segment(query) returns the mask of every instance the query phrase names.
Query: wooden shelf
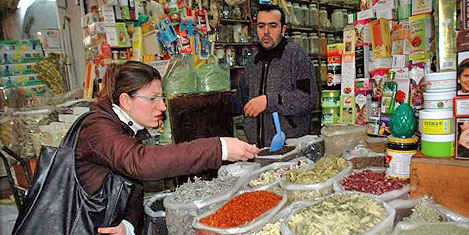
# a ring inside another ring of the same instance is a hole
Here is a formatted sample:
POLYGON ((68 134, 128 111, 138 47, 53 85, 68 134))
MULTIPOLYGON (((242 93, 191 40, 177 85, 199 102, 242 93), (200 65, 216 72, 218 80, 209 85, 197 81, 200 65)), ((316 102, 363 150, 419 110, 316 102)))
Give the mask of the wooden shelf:
POLYGON ((242 66, 234 65, 236 66, 231 66, 230 69, 246 69, 246 66, 242 66))
POLYGON ((312 28, 296 27, 289 25, 288 24, 287 30, 292 31, 310 32, 316 32, 319 30, 312 28))
POLYGON ((348 6, 336 4, 330 3, 318 3, 319 5, 319 7, 324 6, 328 9, 343 9, 359 11, 361 9, 354 7, 348 6))
POLYGON ((251 23, 251 20, 243 20, 227 19, 221 19, 220 21, 221 23, 232 24, 247 24, 251 23))
POLYGON ((430 193, 437 202, 450 209, 465 216, 469 216, 469 203, 466 202, 469 194, 469 187, 467 187, 469 180, 469 161, 465 160, 460 160, 452 158, 430 158, 424 157, 419 153, 412 158, 411 169, 411 189, 410 194, 412 198, 419 197, 430 193))
POLYGON ((224 47, 228 46, 239 47, 254 46, 258 44, 254 42, 240 43, 229 43, 219 42, 215 42, 215 46, 219 46, 224 47))

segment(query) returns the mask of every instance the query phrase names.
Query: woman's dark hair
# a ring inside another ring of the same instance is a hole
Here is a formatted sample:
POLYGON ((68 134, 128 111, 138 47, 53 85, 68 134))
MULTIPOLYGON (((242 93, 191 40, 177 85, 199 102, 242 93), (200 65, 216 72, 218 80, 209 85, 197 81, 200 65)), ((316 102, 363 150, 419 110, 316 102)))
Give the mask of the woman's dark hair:
POLYGON ((99 92, 98 97, 99 100, 107 100, 118 105, 119 105, 119 98, 120 94, 125 93, 131 95, 138 90, 145 86, 150 84, 154 80, 161 80, 161 75, 156 69, 151 66, 141 62, 135 61, 129 61, 123 64, 110 64, 107 68, 103 80, 103 89, 99 92))
POLYGON ((259 4, 258 11, 257 15, 260 12, 266 12, 275 11, 279 11, 281 15, 281 26, 284 26, 286 23, 285 14, 283 10, 283 9, 276 5, 266 4, 259 4))

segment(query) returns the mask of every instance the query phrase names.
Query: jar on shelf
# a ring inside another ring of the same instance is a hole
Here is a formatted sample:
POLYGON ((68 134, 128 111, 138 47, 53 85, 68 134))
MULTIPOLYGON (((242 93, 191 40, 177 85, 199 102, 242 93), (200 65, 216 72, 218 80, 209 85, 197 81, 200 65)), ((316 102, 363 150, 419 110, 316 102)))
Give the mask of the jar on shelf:
POLYGON ((301 37, 301 33, 299 32, 293 32, 291 38, 290 36, 291 41, 292 41, 300 45, 301 47, 303 44, 303 42, 301 37))
POLYGON ((326 56, 327 54, 327 38, 325 33, 321 33, 321 34, 319 38, 319 54, 323 56, 326 56))
POLYGON ((326 9, 325 7, 321 7, 319 13, 319 22, 322 29, 326 29, 330 28, 331 23, 330 22, 328 18, 328 14, 326 9))
POLYGON ((309 28, 310 26, 310 13, 308 8, 307 5, 301 5, 301 8, 304 16, 301 21, 302 21, 302 25, 305 27, 309 28))
POLYGON ((310 51, 309 47, 310 46, 309 44, 309 40, 307 34, 308 33, 301 33, 301 37, 303 42, 302 46, 306 53, 309 53, 309 49, 310 51))
POLYGON ((327 34, 327 44, 329 45, 330 44, 334 44, 335 42, 335 38, 333 34, 327 34))
MULTIPOLYGON (((348 14, 347 9, 342 9, 344 19, 343 23, 344 22, 344 29, 348 24, 348 14)), ((341 30, 343 30, 343 28, 339 30, 343 31, 341 30)))
POLYGON ((320 68, 321 70, 320 66, 319 61, 320 60, 314 59, 312 60, 313 70, 314 77, 319 84, 320 84, 321 80, 320 73, 320 68))
POLYGON ((319 11, 318 9, 317 4, 313 3, 315 4, 309 4, 310 18, 310 26, 317 29, 319 25, 319 11))
POLYGON ((311 35, 310 46, 310 50, 312 54, 319 54, 319 38, 317 34, 318 33, 312 33, 311 35))
MULTIPOLYGON (((286 4, 287 9, 288 7, 289 14, 287 15, 286 16, 285 21, 287 25, 291 25, 292 23, 291 19, 293 6, 292 7, 292 3, 288 1, 286 4)), ((286 11, 284 11, 285 13, 286 14, 286 11)))
POLYGON ((344 18, 342 9, 334 9, 331 17, 332 21, 332 27, 337 31, 343 30, 343 29, 345 26, 344 18))
POLYGON ((297 26, 301 26, 303 22, 304 17, 303 10, 302 10, 300 5, 298 4, 300 3, 293 3, 294 14, 297 20, 298 24, 297 26))
POLYGON ((321 81, 322 83, 326 83, 327 81, 327 75, 328 77, 327 72, 328 74, 327 62, 326 60, 322 60, 320 64, 320 73, 321 81))
POLYGON ((291 25, 291 26, 298 27, 300 26, 300 23, 296 15, 295 7, 292 3, 288 2, 287 5, 289 9, 290 14, 289 17, 289 21, 291 25))
POLYGON ((343 35, 337 35, 335 39, 336 43, 343 43, 343 35))

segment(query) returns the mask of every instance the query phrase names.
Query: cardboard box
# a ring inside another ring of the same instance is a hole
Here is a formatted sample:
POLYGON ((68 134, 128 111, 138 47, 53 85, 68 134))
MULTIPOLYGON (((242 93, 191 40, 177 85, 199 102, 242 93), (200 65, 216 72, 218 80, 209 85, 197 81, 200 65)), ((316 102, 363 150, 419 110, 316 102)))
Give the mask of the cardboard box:
POLYGON ((355 52, 355 47, 357 40, 356 32, 353 26, 351 27, 347 26, 344 30, 344 34, 343 32, 344 38, 344 49, 343 54, 354 54, 355 52))
POLYGON ((456 19, 456 7, 457 5, 456 0, 438 0, 438 6, 437 10, 438 18, 437 25, 436 29, 437 29, 436 35, 438 35, 438 44, 437 62, 440 72, 447 71, 452 71, 456 70, 456 30, 457 24, 456 19))
POLYGON ((355 96, 353 95, 342 95, 340 98, 340 120, 341 124, 354 124, 355 122, 356 111, 355 108, 355 96))
POLYGON ((344 54, 343 57, 342 65, 341 70, 342 74, 341 85, 341 94, 343 95, 354 96, 354 86, 355 88, 354 82, 356 77, 355 72, 355 55, 353 54, 344 54))
POLYGON ((362 44, 371 45, 371 38, 369 24, 371 21, 369 18, 368 20, 364 20, 356 22, 355 24, 355 28, 357 36, 357 41, 356 39, 357 44, 362 44))
POLYGON ((411 52, 412 47, 411 40, 411 26, 409 22, 407 21, 403 21, 398 24, 395 27, 392 33, 392 54, 395 55, 409 55, 411 52))
POLYGON ((391 57, 392 53, 391 54, 392 47, 391 40, 391 36, 388 22, 383 19, 379 19, 370 23, 370 27, 372 43, 373 51, 373 59, 387 58, 391 57))
POLYGON ((371 20, 375 18, 375 11, 372 9, 366 9, 368 10, 363 10, 358 12, 357 15, 357 21, 365 20, 369 19, 371 20))
POLYGON ((431 14, 423 14, 421 15, 413 16, 409 18, 409 20, 411 27, 411 40, 412 48, 410 54, 410 59, 414 61, 418 61, 423 60, 430 59, 431 55, 431 50, 434 42, 433 40, 434 36, 433 23, 433 18, 431 14))
POLYGON ((469 94, 469 51, 465 51, 467 52, 459 52, 458 55, 457 82, 457 95, 460 96, 468 96, 469 94))
POLYGON ((412 0, 412 16, 415 16, 421 14, 428 13, 432 13, 433 7, 432 2, 434 1, 430 0, 412 0))
POLYGON ((371 57, 370 52, 370 47, 366 45, 357 45, 356 48, 355 58, 356 76, 357 79, 364 78, 369 78, 370 76, 369 70, 370 66, 370 61, 371 57))

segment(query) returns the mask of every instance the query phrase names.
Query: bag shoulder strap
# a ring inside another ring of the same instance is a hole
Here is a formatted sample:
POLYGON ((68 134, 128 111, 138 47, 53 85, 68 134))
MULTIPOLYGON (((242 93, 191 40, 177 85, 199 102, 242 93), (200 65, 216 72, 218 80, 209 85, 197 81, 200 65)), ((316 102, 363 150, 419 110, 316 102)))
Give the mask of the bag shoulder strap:
POLYGON ((93 111, 88 111, 80 116, 72 125, 65 136, 61 143, 60 148, 71 149, 75 149, 76 144, 78 139, 79 131, 81 129, 81 125, 85 119, 87 117, 91 114, 95 112, 93 111))

